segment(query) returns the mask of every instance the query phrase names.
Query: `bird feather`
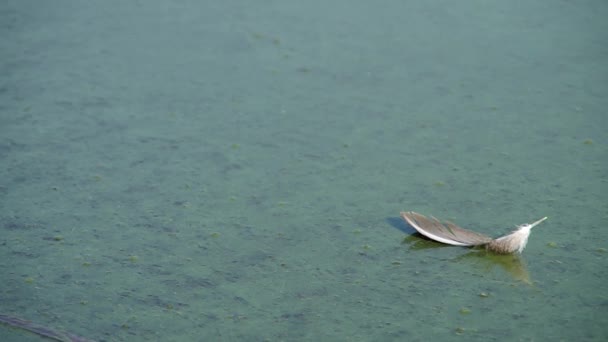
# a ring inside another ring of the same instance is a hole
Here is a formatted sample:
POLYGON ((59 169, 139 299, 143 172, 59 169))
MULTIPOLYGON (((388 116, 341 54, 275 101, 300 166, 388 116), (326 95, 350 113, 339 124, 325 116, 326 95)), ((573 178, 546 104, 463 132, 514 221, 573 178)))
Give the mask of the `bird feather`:
POLYGON ((492 241, 492 238, 483 234, 478 233, 462 228, 451 222, 447 221, 443 223, 437 219, 431 216, 430 218, 415 212, 411 211, 409 212, 401 212, 401 217, 421 234, 431 239, 447 244, 459 246, 473 246, 484 245, 492 241))
POLYGON ((532 228, 547 219, 547 216, 531 224, 523 224, 511 233, 493 240, 491 237, 462 228, 451 222, 447 221, 443 223, 434 217, 428 217, 412 211, 409 212, 401 212, 401 217, 421 234, 433 240, 447 244, 459 246, 484 246, 487 250, 501 254, 507 254, 516 252, 521 253, 526 245, 532 228))

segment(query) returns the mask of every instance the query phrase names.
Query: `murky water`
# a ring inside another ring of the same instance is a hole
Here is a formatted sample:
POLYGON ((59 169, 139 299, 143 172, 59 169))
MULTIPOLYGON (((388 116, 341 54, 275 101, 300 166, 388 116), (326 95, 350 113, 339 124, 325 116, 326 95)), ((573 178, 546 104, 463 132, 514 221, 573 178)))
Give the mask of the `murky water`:
MULTIPOLYGON (((608 334, 606 271, 608 254, 604 224, 607 218, 606 53, 603 35, 608 7, 600 1, 575 4, 535 1, 518 4, 495 2, 386 2, 380 5, 357 1, 233 3, 106 1, 95 6, 70 0, 44 4, 14 0, 2 6, 0 113, 0 271, 0 313, 34 321, 39 325, 101 341, 240 340, 382 341, 387 340, 605 340, 608 334), (526 250, 519 256, 493 256, 474 250, 443 246, 421 238, 398 217, 401 210, 416 210, 495 237, 546 215, 550 219, 533 230, 526 250)), ((23 331, 0 325, 3 341, 37 340, 23 331)))

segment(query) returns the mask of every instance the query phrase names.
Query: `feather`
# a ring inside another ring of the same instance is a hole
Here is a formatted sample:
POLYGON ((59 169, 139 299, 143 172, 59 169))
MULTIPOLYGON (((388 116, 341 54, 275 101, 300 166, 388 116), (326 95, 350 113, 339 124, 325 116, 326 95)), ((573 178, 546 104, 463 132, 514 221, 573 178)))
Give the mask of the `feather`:
POLYGON ((526 224, 519 226, 516 230, 505 236, 493 239, 488 236, 465 229, 447 221, 443 223, 431 216, 430 218, 412 211, 409 212, 401 212, 401 217, 421 234, 433 240, 447 244, 459 246, 484 246, 488 250, 496 253, 507 254, 516 252, 521 253, 526 245, 532 228, 547 219, 547 216, 531 224, 526 224))
POLYGON ((401 217, 421 234, 433 240, 447 244, 459 246, 473 246, 484 245, 492 241, 492 239, 485 235, 462 228, 450 222, 441 223, 440 221, 433 217, 428 218, 415 212, 401 212, 401 217))
POLYGON ((509 234, 495 239, 486 245, 486 249, 490 250, 497 253, 505 254, 519 252, 517 253, 522 253, 527 244, 528 239, 532 228, 547 219, 547 217, 545 217, 531 224, 524 224, 520 226, 515 230, 509 234))

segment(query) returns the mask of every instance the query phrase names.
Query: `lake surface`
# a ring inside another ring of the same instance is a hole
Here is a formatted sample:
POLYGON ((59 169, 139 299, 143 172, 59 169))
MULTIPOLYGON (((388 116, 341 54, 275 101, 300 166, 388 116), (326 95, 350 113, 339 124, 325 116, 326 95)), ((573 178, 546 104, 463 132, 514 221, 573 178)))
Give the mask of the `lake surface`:
MULTIPOLYGON (((105 1, 101 2, 12 0, 0 5, 2 77, 0 87, 0 313, 100 341, 330 341, 550 340, 605 341, 608 337, 608 233, 608 95, 608 3, 599 0, 580 3, 560 1, 316 1, 105 1), (497 256, 470 249, 444 246, 423 238, 398 217, 402 209, 435 216, 495 237, 547 215, 550 219, 533 229, 527 248, 520 256, 497 256)), ((0 334, 2 341, 38 341, 39 337, 2 324, 0 334)))

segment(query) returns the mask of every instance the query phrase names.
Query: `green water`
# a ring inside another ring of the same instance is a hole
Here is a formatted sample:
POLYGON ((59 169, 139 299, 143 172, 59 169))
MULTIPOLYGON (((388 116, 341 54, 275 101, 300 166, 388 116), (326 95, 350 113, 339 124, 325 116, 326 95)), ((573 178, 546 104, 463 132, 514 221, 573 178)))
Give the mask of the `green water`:
MULTIPOLYGON (((1 5, 0 166, 0 312, 100 341, 249 341, 604 340, 608 338, 607 241, 608 198, 607 145, 608 71, 606 42, 608 6, 602 0, 582 3, 474 1, 385 1, 375 5, 362 1, 175 2, 106 1, 96 5, 64 0, 50 4, 31 1, 9 1, 1 5), (522 256, 494 256, 424 240, 398 217, 403 209, 451 220, 464 227, 495 236, 548 215, 549 219, 534 229, 522 256)), ((39 340, 22 331, 0 325, 2 341, 39 340)))

